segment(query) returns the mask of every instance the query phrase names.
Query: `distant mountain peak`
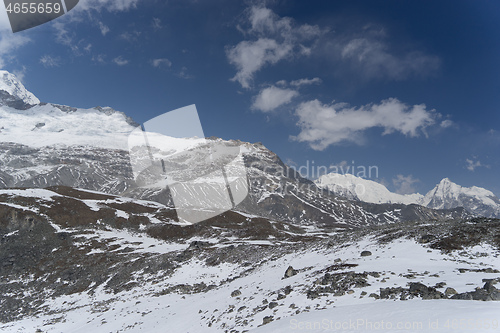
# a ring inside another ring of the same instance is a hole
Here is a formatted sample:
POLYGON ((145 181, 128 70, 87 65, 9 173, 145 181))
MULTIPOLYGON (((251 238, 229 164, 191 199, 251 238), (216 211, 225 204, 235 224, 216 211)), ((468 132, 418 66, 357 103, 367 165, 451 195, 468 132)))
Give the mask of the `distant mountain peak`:
POLYGON ((453 182, 448 178, 444 178, 432 189, 424 196, 418 193, 407 195, 402 195, 391 192, 383 185, 370 180, 361 178, 348 174, 345 175, 333 173, 322 176, 315 181, 316 185, 326 189, 338 195, 353 200, 357 200, 372 203, 391 203, 416 204, 435 209, 451 209, 459 207, 463 207, 470 212, 479 216, 494 217, 500 217, 500 199, 495 196, 491 191, 483 188, 474 186, 470 187, 463 187, 453 182))
POLYGON ((462 191, 462 186, 459 185, 453 182, 448 178, 443 178, 435 187, 431 192, 434 194, 439 193, 442 195, 450 197, 455 197, 459 195, 462 191))
POLYGON ((455 183, 448 178, 444 178, 439 182, 438 186, 442 187, 446 187, 455 186, 460 188, 461 186, 455 183))
POLYGON ((322 188, 325 188, 334 193, 352 200, 357 200, 372 203, 387 203, 408 204, 417 203, 423 196, 417 193, 405 195, 391 192, 383 185, 372 180, 361 178, 351 174, 330 173, 322 176, 315 181, 316 185, 322 188))
POLYGON ((34 105, 40 104, 40 101, 34 94, 27 90, 17 77, 13 74, 9 72, 4 70, 0 70, 0 103, 18 109, 26 109, 34 105))

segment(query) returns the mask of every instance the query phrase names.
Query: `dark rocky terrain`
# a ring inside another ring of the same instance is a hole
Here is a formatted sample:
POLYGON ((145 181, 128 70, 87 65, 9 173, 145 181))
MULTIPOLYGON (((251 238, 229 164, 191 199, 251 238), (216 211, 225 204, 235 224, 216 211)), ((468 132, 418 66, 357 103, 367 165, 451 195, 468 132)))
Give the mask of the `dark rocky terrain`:
MULTIPOLYGON (((86 312, 90 317, 110 311, 120 302, 131 302, 127 311, 135 309, 133 303, 181 296, 198 297, 229 297, 214 309, 200 309, 201 313, 195 316, 205 328, 214 327, 221 331, 242 332, 247 328, 316 309, 327 308, 353 298, 377 301, 385 299, 434 299, 500 301, 496 283, 500 280, 500 272, 497 265, 500 252, 500 220, 482 218, 419 221, 356 227, 298 225, 232 211, 195 225, 183 225, 176 221, 175 210, 160 204, 59 186, 44 189, 13 189, 0 191, 0 296, 2 328, 8 331, 9 323, 40 318, 44 324, 38 327, 43 331, 56 327, 73 313, 86 312), (398 255, 410 255, 397 249, 402 243, 429 254, 429 258, 404 259, 393 266, 387 264, 398 255), (463 284, 447 285, 454 275, 464 278, 463 284), (449 264, 435 266, 430 260, 443 260, 449 264), (474 281, 470 287, 465 280, 474 281)), ((100 329, 105 330, 106 325, 100 324, 100 329)))

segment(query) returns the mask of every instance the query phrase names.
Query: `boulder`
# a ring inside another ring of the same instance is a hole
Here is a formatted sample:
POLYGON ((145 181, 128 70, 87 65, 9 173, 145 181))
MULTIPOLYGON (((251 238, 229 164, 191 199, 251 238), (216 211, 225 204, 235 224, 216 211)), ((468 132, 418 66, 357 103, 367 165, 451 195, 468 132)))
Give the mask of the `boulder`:
POLYGON ((284 277, 284 278, 288 278, 293 276, 297 274, 297 271, 291 266, 289 266, 285 272, 284 277))

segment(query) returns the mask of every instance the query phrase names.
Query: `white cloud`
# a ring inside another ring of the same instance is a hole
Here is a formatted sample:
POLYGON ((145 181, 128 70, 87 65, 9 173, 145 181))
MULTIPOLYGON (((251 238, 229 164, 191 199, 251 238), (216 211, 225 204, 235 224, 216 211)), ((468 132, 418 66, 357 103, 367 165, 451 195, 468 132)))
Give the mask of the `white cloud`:
POLYGON ((279 61, 289 55, 292 49, 291 45, 280 45, 275 40, 269 39, 261 38, 256 41, 244 41, 229 50, 227 54, 231 64, 235 65, 238 70, 237 74, 233 77, 232 81, 237 81, 241 84, 243 88, 249 88, 253 79, 254 73, 260 70, 265 64, 273 64, 279 61))
POLYGON ((424 130, 428 126, 434 124, 435 118, 440 116, 432 111, 427 111, 425 104, 409 106, 392 97, 377 104, 371 104, 359 107, 350 107, 344 103, 328 105, 323 104, 316 100, 300 103, 295 112, 299 119, 297 124, 302 131, 291 139, 301 142, 307 142, 314 150, 323 150, 329 146, 345 142, 361 143, 363 132, 369 129, 378 127, 383 129, 383 135, 399 132, 407 136, 414 137, 418 136, 422 133, 426 134, 424 130))
POLYGON ((151 62, 154 67, 171 67, 172 64, 170 60, 166 58, 159 58, 157 59, 153 59, 152 62, 151 62))
POLYGON ((126 11, 135 8, 139 2, 139 0, 80 0, 78 4, 74 10, 86 11, 90 10, 94 10, 101 11, 103 8, 111 12, 126 11))
MULTIPOLYGON (((60 43, 69 47, 75 55, 82 55, 78 45, 80 43, 74 41, 76 37, 76 33, 73 29, 68 29, 67 25, 64 20, 58 20, 52 23, 52 27, 56 30, 56 42, 60 43)), ((79 41, 82 42, 83 40, 79 41)))
POLYGON ((13 34, 12 31, 5 7, 5 6, 0 5, 0 68, 4 68, 8 62, 15 59, 15 51, 19 48, 30 42, 32 40, 24 35, 26 34, 13 34))
POLYGON ((24 66, 22 66, 22 69, 14 70, 12 72, 17 78, 21 83, 24 83, 24 78, 27 71, 27 68, 24 66))
POLYGON ((299 26, 293 26, 295 25, 292 19, 288 17, 281 18, 268 8, 259 6, 252 6, 249 11, 248 19, 251 24, 250 32, 261 34, 276 34, 286 39, 298 41, 311 38, 318 36, 321 32, 320 28, 316 25, 313 26, 306 24, 299 26))
POLYGON ((140 0, 80 0, 76 7, 67 14, 51 23, 52 27, 54 27, 56 31, 56 41, 71 48, 73 52, 80 56, 79 49, 74 40, 78 39, 75 30, 71 28, 73 24, 78 24, 82 22, 89 21, 97 25, 102 35, 105 36, 110 32, 110 28, 103 23, 94 18, 95 11, 100 12, 104 10, 111 12, 118 12, 131 10, 136 8, 140 0))
POLYGON ((466 168, 470 171, 474 172, 476 168, 480 167, 484 167, 488 168, 491 166, 482 164, 479 160, 466 159, 466 168))
POLYGON ((340 168, 338 167, 343 168, 349 164, 346 160, 342 160, 341 162, 334 164, 332 164, 328 167, 331 169, 340 168))
POLYGON ((60 66, 61 62, 61 58, 57 57, 53 57, 49 55, 45 55, 41 57, 39 61, 44 67, 49 68, 56 67, 60 66))
POLYGON ((101 54, 99 54, 95 56, 92 56, 92 60, 99 63, 104 64, 106 63, 105 59, 105 55, 101 54))
POLYGON ((452 120, 446 119, 447 120, 443 120, 440 125, 443 128, 447 128, 451 127, 456 126, 454 122, 452 120))
POLYGON ((404 176, 400 174, 399 174, 392 180, 396 189, 396 193, 401 194, 411 194, 416 193, 416 190, 412 184, 416 183, 421 181, 418 179, 414 179, 412 175, 404 176))
POLYGON ((272 111, 282 105, 290 103, 293 98, 299 95, 297 91, 290 89, 284 89, 273 86, 266 88, 261 90, 259 94, 256 97, 251 108, 266 112, 272 111))
POLYGON ((187 67, 183 66, 180 71, 177 75, 179 78, 186 79, 190 79, 194 78, 194 76, 187 73, 187 67))
POLYGON ((113 61, 116 65, 121 66, 127 65, 129 62, 129 61, 125 59, 124 60, 122 56, 119 56, 115 58, 114 57, 113 61))
POLYGON ((152 20, 152 26, 154 30, 158 30, 162 28, 161 21, 161 19, 154 17, 152 20))
POLYGON ((31 40, 23 35, 19 34, 13 34, 12 31, 0 31, 0 68, 3 68, 7 62, 15 58, 14 53, 17 49, 26 44, 30 42, 31 40))
POLYGON ((409 45, 395 45, 389 38, 385 28, 368 24, 362 27, 343 25, 339 25, 335 32, 329 33, 329 29, 307 24, 299 25, 291 18, 278 16, 269 8, 254 5, 245 12, 245 22, 237 27, 247 38, 234 46, 227 49, 227 57, 230 63, 236 67, 238 73, 231 79, 240 83, 243 88, 250 89, 255 74, 264 67, 275 64, 283 60, 309 56, 313 54, 327 59, 327 63, 334 65, 332 70, 341 72, 348 68, 348 74, 356 73, 365 79, 382 79, 403 80, 411 76, 428 76, 434 74, 440 67, 441 61, 438 57, 413 48, 409 45))
MULTIPOLYGON (((80 0, 77 6, 66 15, 50 23, 56 31, 56 41, 62 44, 69 46, 74 52, 78 53, 78 47, 73 41, 75 36, 74 32, 66 27, 67 23, 77 22, 81 22, 88 19, 86 11, 96 10, 97 11, 106 10, 112 12, 125 11, 136 8, 138 3, 142 0, 80 0)), ((0 68, 4 67, 7 62, 15 58, 15 50, 29 42, 30 38, 26 37, 25 34, 13 34, 10 25, 6 11, 4 6, 0 6, 0 68)), ((104 36, 109 30, 108 27, 103 26, 103 29, 100 25, 101 32, 104 36)))
POLYGON ((65 24, 60 20, 52 23, 52 25, 56 30, 56 41, 62 44, 70 46, 73 44, 72 39, 72 37, 68 31, 65 24))
POLYGON ((250 88, 255 73, 265 66, 270 64, 274 64, 284 59, 307 54, 302 51, 305 46, 301 43, 314 42, 322 33, 318 26, 305 25, 297 26, 292 19, 287 17, 281 18, 268 8, 256 6, 253 6, 248 10, 246 19, 250 25, 249 29, 240 29, 244 34, 255 37, 253 40, 245 40, 232 47, 227 49, 227 55, 229 62, 237 68, 237 74, 231 79, 240 83, 243 88, 250 88))
POLYGON ((298 166, 298 163, 293 160, 289 158, 286 158, 285 163, 287 166, 296 167, 298 166))
POLYGON ((5 7, 6 6, 0 6, 0 31, 10 31, 12 34, 12 30, 10 24, 5 7))
POLYGON ((321 84, 322 82, 322 80, 320 78, 316 77, 317 78, 309 79, 301 79, 292 81, 289 83, 293 86, 300 87, 300 86, 316 84, 321 84))
POLYGON ((426 76, 435 72, 440 66, 440 60, 437 56, 429 55, 419 51, 412 51, 397 55, 393 52, 391 52, 389 44, 385 41, 385 34, 380 35, 372 34, 368 32, 363 37, 359 38, 348 39, 347 42, 340 42, 339 48, 341 49, 341 59, 350 62, 356 70, 366 78, 389 78, 395 80, 403 80, 410 76, 426 76))
POLYGON ((276 85, 281 86, 283 87, 288 85, 288 82, 285 80, 279 80, 281 81, 277 81, 276 84, 276 85))
POLYGON ((141 34, 141 32, 135 30, 131 32, 125 32, 119 35, 119 39, 120 38, 127 41, 131 43, 134 43, 138 41, 138 38, 141 34))
POLYGON ((494 145, 500 145, 500 131, 493 129, 491 129, 487 132, 486 137, 486 142, 487 142, 494 145))
POLYGON ((110 28, 101 22, 97 23, 99 24, 99 28, 101 32, 102 35, 105 36, 106 36, 106 34, 110 32, 110 28))

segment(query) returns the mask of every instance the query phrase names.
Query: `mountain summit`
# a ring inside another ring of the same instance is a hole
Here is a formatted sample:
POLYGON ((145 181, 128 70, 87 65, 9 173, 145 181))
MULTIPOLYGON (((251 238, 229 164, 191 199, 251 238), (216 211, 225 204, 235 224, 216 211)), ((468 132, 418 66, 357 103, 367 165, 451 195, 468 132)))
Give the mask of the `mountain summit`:
POLYGON ((32 93, 27 90, 17 77, 9 72, 4 70, 0 70, 0 101, 1 105, 6 105, 18 109, 26 109, 34 105, 40 104, 40 100, 32 93))
POLYGON ((493 194, 492 192, 486 189, 474 186, 470 187, 463 187, 454 183, 447 178, 445 178, 425 195, 421 202, 421 204, 427 207, 437 209, 446 209, 458 207, 462 207, 475 214, 488 217, 500 217, 500 199, 493 194))

